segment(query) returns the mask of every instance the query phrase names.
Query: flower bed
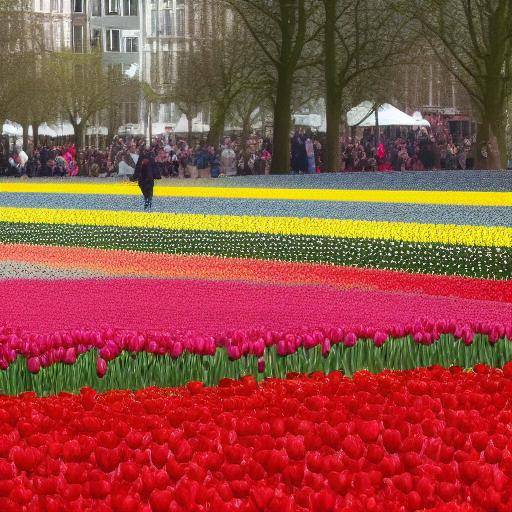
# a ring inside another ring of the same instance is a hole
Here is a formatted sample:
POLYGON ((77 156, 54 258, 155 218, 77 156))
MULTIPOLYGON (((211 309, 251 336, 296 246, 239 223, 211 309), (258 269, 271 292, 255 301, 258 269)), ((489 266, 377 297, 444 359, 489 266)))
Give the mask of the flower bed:
POLYGON ((4 512, 24 510, 184 512, 264 512, 405 511, 426 510, 447 511, 509 511, 512 506, 512 448, 510 432, 512 413, 508 397, 512 391, 512 368, 509 363, 502 372, 480 365, 472 372, 437 367, 406 372, 358 373, 351 380, 336 372, 267 380, 260 385, 250 376, 239 381, 223 380, 218 387, 208 388, 195 381, 182 388, 108 392, 102 395, 86 388, 78 395, 63 394, 48 398, 37 398, 31 392, 18 397, 0 397, 0 509, 4 512))
POLYGON ((512 294, 509 281, 512 273, 512 233, 505 210, 511 196, 501 189, 500 177, 468 178, 462 190, 446 191, 425 187, 425 175, 381 176, 353 178, 359 189, 330 188, 334 178, 303 177, 268 180, 268 188, 253 188, 250 180, 227 181, 210 186, 157 187, 155 204, 160 211, 150 214, 139 212, 138 188, 131 184, 33 182, 0 184, 0 266, 21 273, 0 281, 3 302, 0 317, 0 391, 15 394, 32 389, 44 395, 89 386, 99 390, 183 384, 192 379, 215 385, 222 378, 283 376, 289 371, 301 372, 343 370, 347 375, 359 370, 407 369, 435 364, 470 366, 479 362, 499 367, 512 358, 512 294))

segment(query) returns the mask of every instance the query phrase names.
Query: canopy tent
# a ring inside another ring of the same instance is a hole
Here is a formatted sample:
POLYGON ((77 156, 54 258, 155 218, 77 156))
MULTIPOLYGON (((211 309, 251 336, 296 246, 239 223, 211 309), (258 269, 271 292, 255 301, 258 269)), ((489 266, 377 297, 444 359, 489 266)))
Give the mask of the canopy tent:
MULTIPOLYGON (((44 136, 52 138, 58 137, 56 131, 49 127, 47 123, 44 123, 39 126, 38 132, 39 136, 44 136)), ((28 133, 29 137, 33 137, 33 128, 31 125, 28 130, 28 133)))
POLYGON ((86 129, 86 135, 91 136, 97 135, 100 136, 107 136, 108 134, 108 128, 103 126, 92 126, 86 129))
MULTIPOLYGON (((192 120, 192 132, 199 133, 206 133, 210 131, 210 126, 202 123, 202 114, 192 120)), ((188 132, 188 121, 186 115, 182 113, 182 115, 175 127, 175 132, 178 133, 183 134, 188 132)))
POLYGON ((317 129, 322 126, 322 116, 318 114, 297 114, 293 116, 294 118, 294 122, 296 126, 303 126, 317 129))
POLYGON ((152 123, 152 130, 153 136, 156 136, 164 134, 165 132, 166 127, 170 127, 174 129, 174 125, 173 123, 169 123, 155 122, 156 123, 152 123))
POLYGON ((73 136, 74 134, 74 129, 70 122, 62 122, 58 124, 51 125, 51 127, 55 132, 56 133, 56 137, 60 137, 73 136))
MULTIPOLYGON (((128 136, 143 135, 144 135, 144 131, 142 126, 138 124, 127 124, 120 127, 119 127, 118 131, 118 135, 128 136)), ((154 124, 153 127, 154 129, 154 124)))
MULTIPOLYGON (((399 110, 391 104, 385 103, 378 108, 378 122, 379 126, 421 126, 430 127, 430 123, 423 119, 416 119, 399 110)), ((377 125, 376 114, 374 110, 374 106, 371 102, 366 101, 351 109, 347 114, 348 126, 373 127, 377 125)))
POLYGON ((23 131, 21 127, 15 123, 13 123, 7 120, 3 125, 2 128, 2 135, 8 136, 11 137, 22 137, 23 135, 23 131))

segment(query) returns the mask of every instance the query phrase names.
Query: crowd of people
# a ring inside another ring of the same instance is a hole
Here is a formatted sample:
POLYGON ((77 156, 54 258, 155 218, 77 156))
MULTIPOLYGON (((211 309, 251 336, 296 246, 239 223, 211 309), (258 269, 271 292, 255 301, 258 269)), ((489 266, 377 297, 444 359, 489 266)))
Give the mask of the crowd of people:
POLYGON ((425 128, 404 130, 397 130, 393 137, 388 137, 384 135, 377 137, 371 129, 365 130, 361 138, 344 138, 342 142, 342 170, 349 171, 406 171, 470 169, 474 166, 477 148, 475 138, 467 136, 462 138, 457 144, 444 124, 434 125, 429 131, 425 128))
MULTIPOLYGON (((189 145, 186 141, 177 139, 171 131, 155 138, 149 147, 160 175, 165 178, 186 178, 213 177, 268 173, 270 169, 271 151, 271 142, 258 136, 253 136, 242 145, 239 140, 225 137, 221 145, 216 147, 205 142, 189 145)), ((21 147, 11 152, 7 161, 2 166, 0 161, 0 174, 12 177, 55 177, 72 176, 107 177, 117 176, 128 177, 133 176, 142 148, 148 149, 143 139, 135 137, 126 138, 116 137, 108 148, 104 150, 88 146, 78 151, 74 144, 55 146, 37 146, 32 149, 30 157, 21 147)))
MULTIPOLYGON (((448 169, 473 169, 477 150, 474 138, 466 137, 455 143, 445 124, 432 119, 431 128, 385 131, 378 135, 370 128, 364 130, 361 137, 343 137, 340 141, 341 161, 341 171, 353 172, 362 171, 410 171, 448 169)), ((160 175, 164 178, 190 178, 261 174, 269 174, 272 155, 272 145, 268 139, 255 135, 243 142, 235 138, 225 137, 221 145, 216 147, 203 142, 189 145, 185 140, 179 140, 171 130, 153 139, 150 148, 160 175)), ((0 161, 0 174, 9 176, 46 177, 83 176, 94 177, 133 176, 141 149, 146 144, 142 138, 132 137, 116 137, 107 149, 88 147, 77 150, 74 144, 55 146, 36 146, 29 155, 19 148, 12 152, 2 167, 0 161)), ((291 138, 291 172, 295 174, 308 174, 325 172, 325 139, 309 130, 297 129, 291 138)))

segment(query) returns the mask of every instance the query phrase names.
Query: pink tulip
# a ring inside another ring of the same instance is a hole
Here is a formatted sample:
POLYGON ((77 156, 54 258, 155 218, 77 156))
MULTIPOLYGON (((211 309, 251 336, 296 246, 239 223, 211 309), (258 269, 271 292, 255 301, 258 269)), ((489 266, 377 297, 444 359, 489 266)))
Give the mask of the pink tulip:
POLYGON ((388 337, 388 335, 382 331, 376 331, 373 336, 374 343, 376 347, 381 347, 387 341, 388 337))
POLYGON ((352 347, 356 345, 358 339, 355 333, 354 332, 350 332, 345 335, 343 342, 346 347, 352 347))
POLYGON ((265 361, 263 357, 260 357, 258 360, 258 373, 264 373, 265 371, 265 361))
POLYGON ((107 371, 107 363, 103 358, 99 357, 97 360, 96 366, 96 370, 97 376, 102 379, 105 375, 107 371))
POLYGON ((40 359, 36 356, 37 357, 32 357, 27 360, 27 367, 29 372, 35 374, 36 374, 40 371, 41 365, 40 359))
POLYGON ((74 348, 68 348, 65 353, 63 361, 66 364, 72 365, 76 362, 77 356, 76 352, 74 348))
POLYGON ((260 357, 260 358, 264 355, 265 349, 265 343, 263 338, 259 338, 256 342, 253 343, 252 348, 252 352, 256 357, 260 357))
POLYGON ((176 359, 182 355, 184 349, 182 343, 178 342, 176 342, 172 345, 171 349, 170 354, 172 358, 176 359))
POLYGON ((308 334, 307 333, 304 337, 303 335, 303 345, 306 350, 309 350, 316 346, 317 344, 312 336, 308 334))
POLYGON ((331 347, 331 343, 329 339, 327 338, 326 337, 322 343, 322 356, 326 359, 329 355, 331 347))
POLYGON ((233 360, 237 360, 241 358, 241 353, 239 347, 235 345, 229 345, 227 348, 227 352, 230 359, 233 360))

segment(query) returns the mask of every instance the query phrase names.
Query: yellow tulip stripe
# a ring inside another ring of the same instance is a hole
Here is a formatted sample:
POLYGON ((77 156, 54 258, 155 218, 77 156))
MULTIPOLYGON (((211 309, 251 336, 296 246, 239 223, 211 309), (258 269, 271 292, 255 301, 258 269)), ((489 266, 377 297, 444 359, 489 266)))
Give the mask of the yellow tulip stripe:
MULTIPOLYGON (((478 206, 512 206, 512 192, 450 191, 370 190, 331 189, 253 188, 182 186, 155 186, 155 196, 164 197, 182 197, 272 200, 309 201, 385 203, 478 206)), ((34 193, 57 194, 114 195, 134 196, 140 195, 140 191, 135 183, 104 184, 86 183, 32 183, 0 183, 0 193, 34 193)))
POLYGON ((0 221, 9 223, 105 226, 158 229, 181 231, 204 231, 316 236, 337 238, 380 239, 408 242, 439 243, 455 245, 507 247, 512 247, 512 228, 456 225, 364 221, 283 217, 259 217, 187 214, 127 212, 121 211, 0 208, 0 221))

